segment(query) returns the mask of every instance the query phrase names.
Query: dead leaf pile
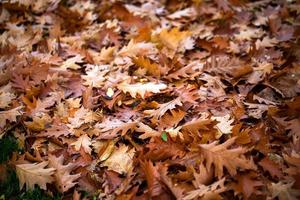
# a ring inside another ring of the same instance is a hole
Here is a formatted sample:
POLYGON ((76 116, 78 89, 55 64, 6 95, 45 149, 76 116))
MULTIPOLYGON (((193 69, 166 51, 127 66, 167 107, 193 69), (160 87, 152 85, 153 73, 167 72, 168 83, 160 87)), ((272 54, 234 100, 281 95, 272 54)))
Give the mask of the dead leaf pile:
POLYGON ((94 1, 90 0, 43 0, 27 1, 5 0, 0 2, 0 139, 9 136, 16 138, 21 151, 15 152, 5 164, 16 171, 21 190, 32 190, 36 185, 50 194, 62 194, 65 199, 85 194, 86 198, 130 200, 137 199, 275 199, 284 200, 300 198, 300 48, 299 39, 300 5, 297 0, 279 1, 191 0, 187 1, 173 0, 94 1))

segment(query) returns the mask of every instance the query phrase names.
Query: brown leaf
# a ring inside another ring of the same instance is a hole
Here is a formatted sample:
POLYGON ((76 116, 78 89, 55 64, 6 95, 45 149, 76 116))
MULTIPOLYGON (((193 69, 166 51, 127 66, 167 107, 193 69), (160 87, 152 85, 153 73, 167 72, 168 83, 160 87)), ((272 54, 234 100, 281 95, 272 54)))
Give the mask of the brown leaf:
POLYGON ((150 197, 154 197, 160 195, 163 191, 163 187, 160 182, 160 176, 156 165, 155 167, 152 162, 148 160, 149 161, 140 161, 141 168, 142 168, 145 175, 146 181, 147 179, 148 189, 149 190, 148 192, 150 197))
POLYGON ((76 185, 76 182, 75 182, 80 176, 80 174, 71 174, 71 171, 75 169, 76 168, 76 164, 72 163, 64 164, 64 157, 65 156, 61 155, 58 157, 55 156, 50 154, 48 158, 49 160, 49 166, 53 167, 56 170, 54 174, 56 185, 59 191, 61 192, 65 192, 76 185))
POLYGON ((250 198, 252 194, 262 194, 258 187, 260 187, 264 185, 262 181, 261 180, 257 180, 257 176, 255 173, 249 172, 251 173, 238 175, 236 176, 237 182, 236 184, 233 184, 233 188, 235 192, 240 193, 242 193, 244 199, 248 199, 250 198))
POLYGON ((283 177, 283 173, 278 164, 271 160, 267 157, 263 158, 259 163, 260 167, 261 165, 265 171, 269 172, 272 177, 282 178, 283 177))
POLYGON ((199 144, 201 153, 203 156, 203 158, 206 162, 206 167, 209 171, 212 166, 214 166, 215 171, 215 175, 219 178, 223 177, 224 171, 223 173, 223 168, 227 169, 228 173, 233 176, 237 173, 237 168, 244 169, 256 169, 256 167, 252 159, 248 160, 245 156, 244 154, 248 151, 247 149, 242 147, 238 147, 233 149, 228 149, 228 147, 232 146, 236 139, 237 138, 231 138, 224 143, 219 145, 215 142, 208 144, 204 144, 200 145, 199 144))

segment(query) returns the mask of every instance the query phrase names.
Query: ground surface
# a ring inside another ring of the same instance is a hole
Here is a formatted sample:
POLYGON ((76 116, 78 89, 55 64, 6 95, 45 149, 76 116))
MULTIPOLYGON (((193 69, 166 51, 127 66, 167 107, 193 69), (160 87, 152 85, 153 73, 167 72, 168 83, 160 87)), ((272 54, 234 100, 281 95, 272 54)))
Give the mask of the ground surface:
POLYGON ((10 199, 117 199, 121 200, 138 199, 271 199, 288 200, 299 199, 300 179, 300 96, 300 53, 298 36, 300 32, 300 8, 296 1, 241 1, 235 0, 145 1, 37 0, 5 0, 1 2, 0 27, 1 31, 0 42, 1 51, 0 64, 0 193, 1 198, 10 199))

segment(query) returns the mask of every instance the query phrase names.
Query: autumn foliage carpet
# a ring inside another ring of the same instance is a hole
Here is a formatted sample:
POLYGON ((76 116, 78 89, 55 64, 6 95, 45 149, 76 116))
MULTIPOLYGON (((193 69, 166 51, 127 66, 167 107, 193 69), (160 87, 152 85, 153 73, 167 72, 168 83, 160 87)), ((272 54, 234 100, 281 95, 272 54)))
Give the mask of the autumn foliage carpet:
POLYGON ((188 1, 174 0, 102 0, 2 0, 0 4, 0 199, 46 200, 55 199, 66 199, 141 200, 145 199, 214 200, 252 199, 257 200, 300 200, 300 46, 299 40, 300 26, 300 4, 293 0, 263 0, 259 1, 235 0, 192 0, 188 1))

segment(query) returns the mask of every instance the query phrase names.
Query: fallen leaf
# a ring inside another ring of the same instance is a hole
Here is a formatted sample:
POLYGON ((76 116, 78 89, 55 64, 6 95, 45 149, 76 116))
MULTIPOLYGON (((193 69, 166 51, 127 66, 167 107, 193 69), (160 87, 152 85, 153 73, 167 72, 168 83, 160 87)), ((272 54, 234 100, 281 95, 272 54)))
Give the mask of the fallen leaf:
POLYGON ((67 163, 69 164, 64 165, 64 159, 63 155, 62 155, 58 157, 55 156, 50 154, 48 158, 49 160, 49 166, 54 168, 56 170, 54 174, 55 181, 57 184, 58 190, 61 192, 65 192, 76 185, 76 182, 75 182, 80 176, 80 174, 76 174, 72 175, 71 172, 75 167, 76 169, 76 164, 72 163, 67 163))
POLYGON ((233 149, 226 149, 229 147, 234 143, 236 138, 231 138, 224 143, 219 145, 215 142, 208 144, 202 144, 198 146, 200 146, 200 150, 203 156, 203 157, 206 161, 206 168, 209 170, 213 165, 215 170, 215 175, 219 178, 223 177, 224 171, 223 173, 223 168, 226 168, 228 172, 230 175, 234 175, 237 173, 237 169, 256 169, 256 167, 253 161, 254 160, 248 160, 245 156, 244 154, 248 151, 247 149, 242 147, 238 147, 233 149))
POLYGON ((83 135, 79 137, 76 142, 71 143, 72 147, 73 145, 76 151, 80 151, 81 148, 83 148, 86 153, 91 154, 92 150, 90 147, 92 143, 91 138, 86 135, 83 135))
POLYGON ((128 173, 133 169, 133 158, 135 154, 135 150, 134 148, 130 149, 128 149, 128 147, 124 145, 122 145, 113 151, 109 158, 105 160, 102 164, 104 166, 108 167, 109 170, 112 170, 119 173, 119 174, 128 173))
POLYGON ((150 82, 148 83, 143 83, 129 84, 125 82, 122 83, 118 85, 118 89, 124 92, 125 93, 129 92, 130 95, 135 99, 138 93, 144 100, 146 93, 159 93, 161 89, 162 90, 167 88, 167 85, 166 85, 162 83, 158 83, 158 84, 150 82))
POLYGON ((16 167, 16 172, 20 182, 20 188, 21 190, 26 183, 26 190, 30 190, 34 189, 35 184, 36 184, 43 189, 46 190, 47 188, 46 184, 48 183, 52 183, 55 179, 51 176, 55 173, 55 168, 45 168, 48 164, 50 162, 44 161, 40 163, 24 164, 17 164, 16 167))

